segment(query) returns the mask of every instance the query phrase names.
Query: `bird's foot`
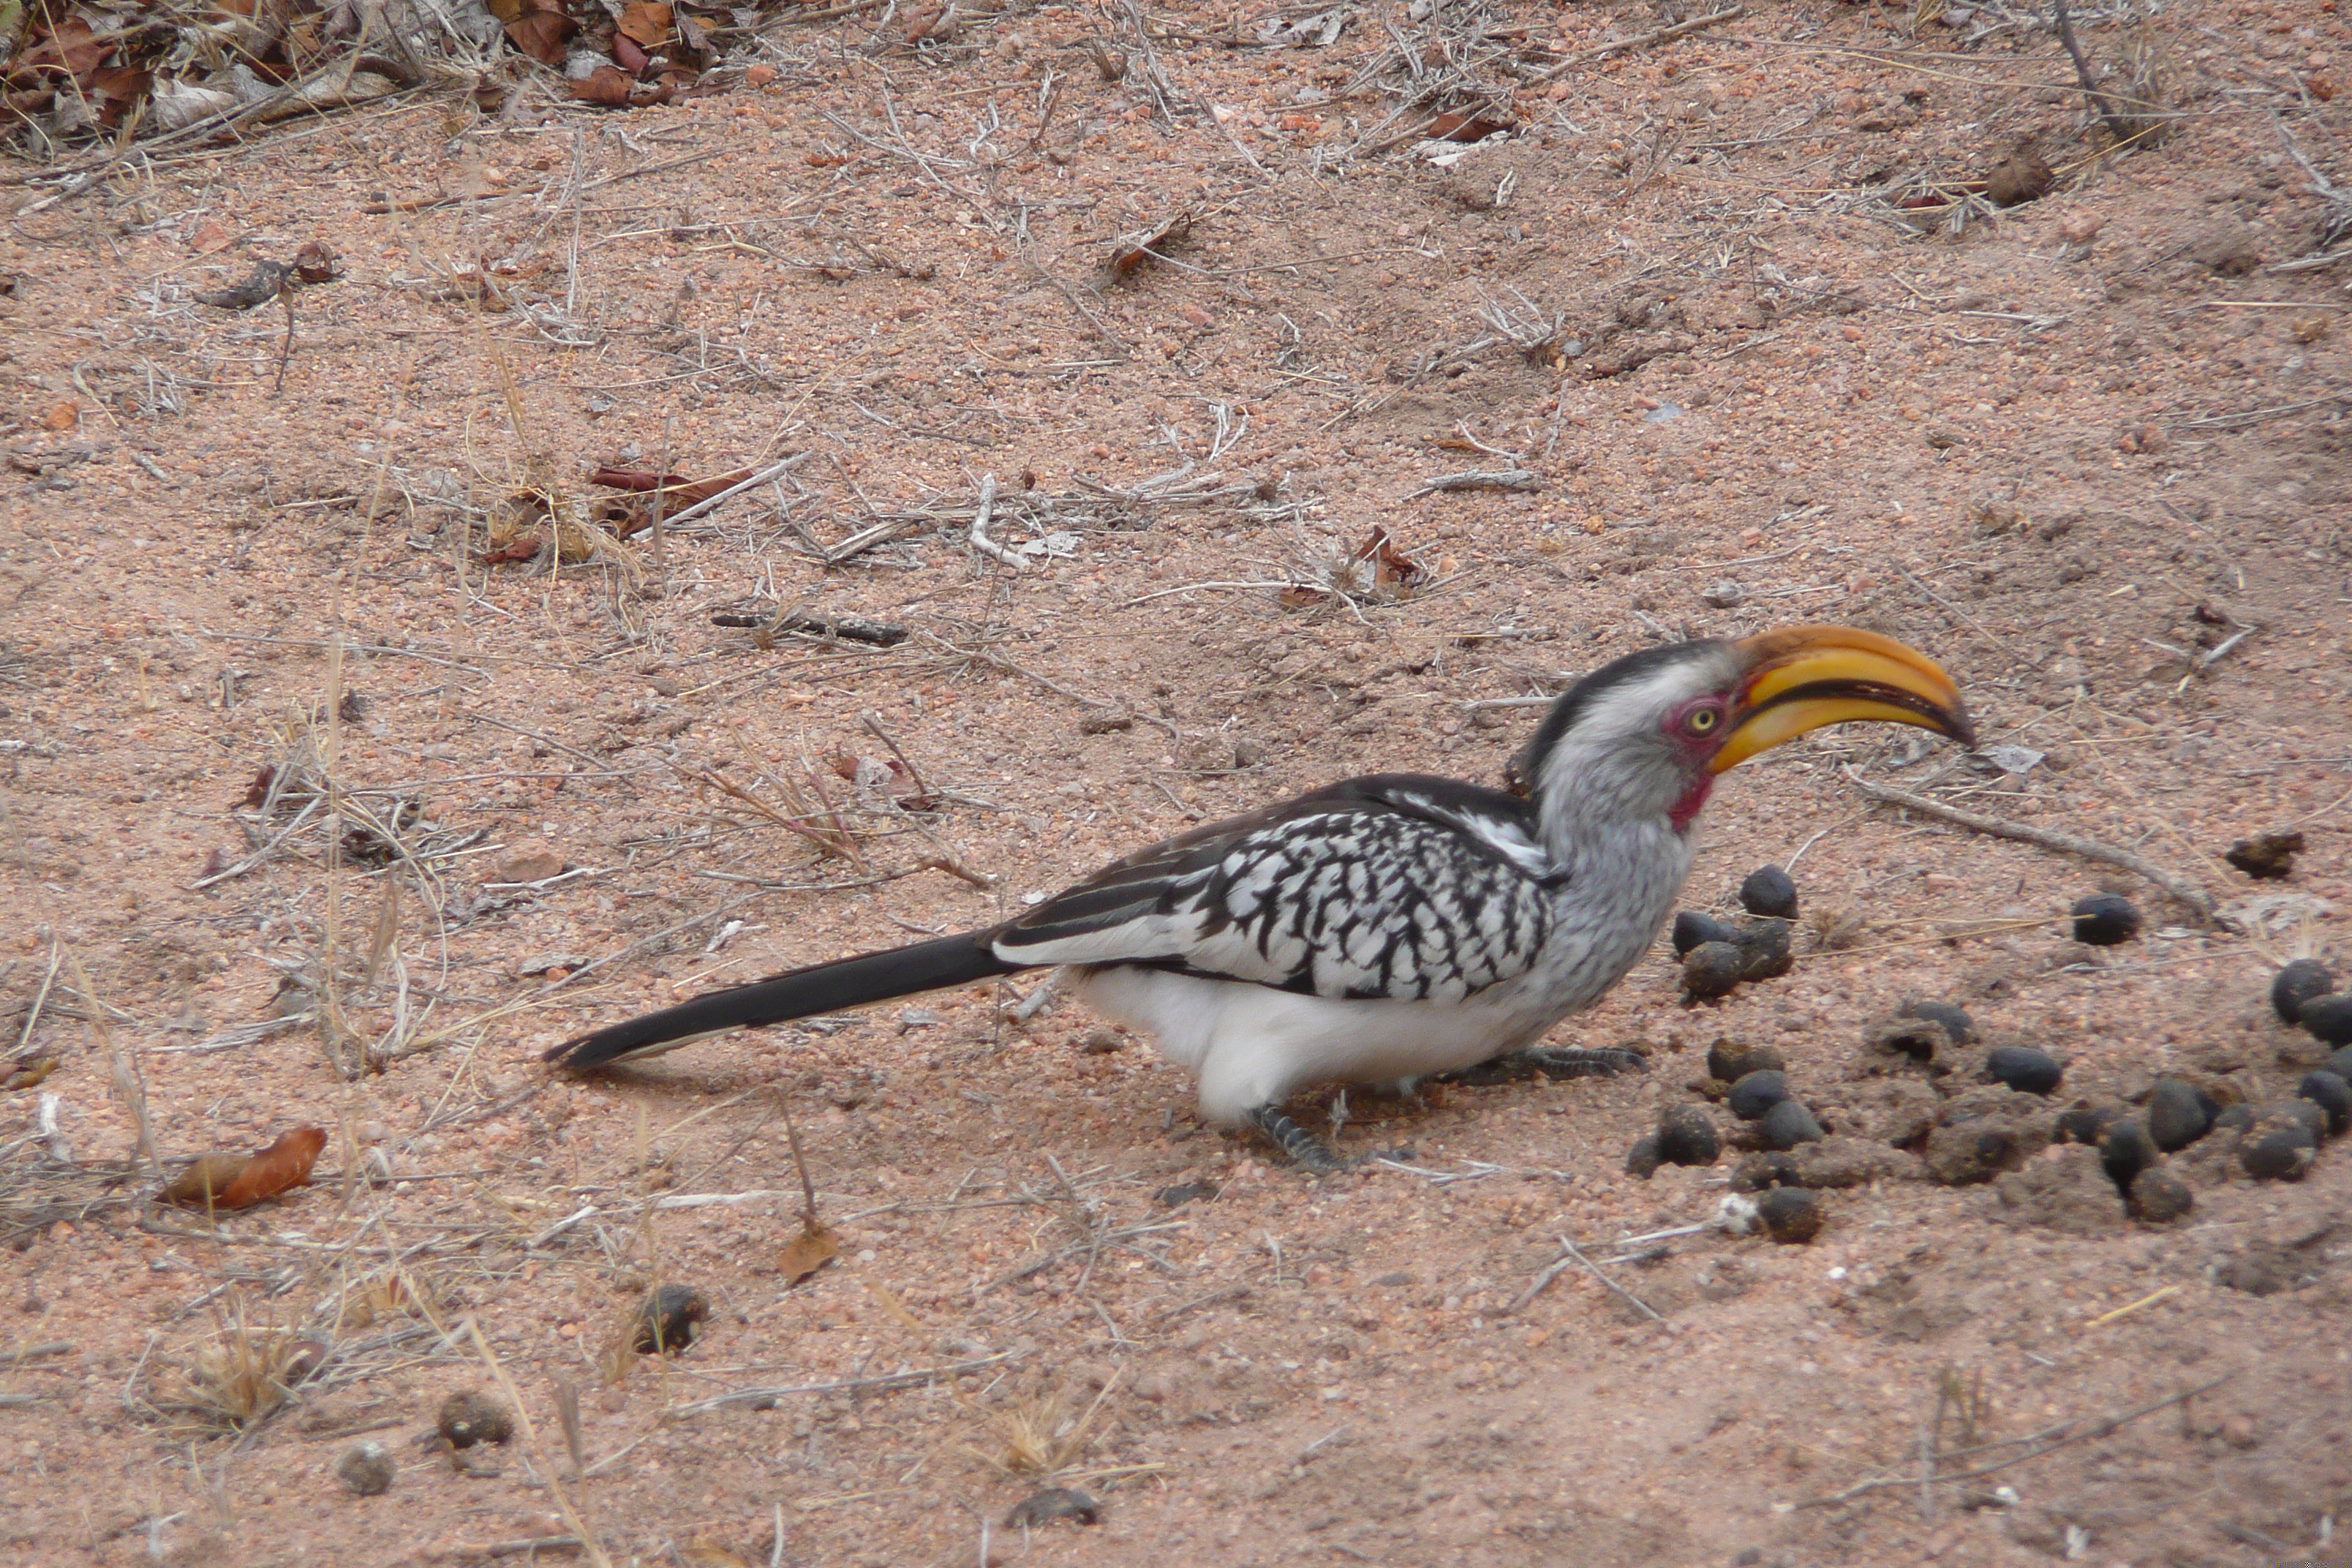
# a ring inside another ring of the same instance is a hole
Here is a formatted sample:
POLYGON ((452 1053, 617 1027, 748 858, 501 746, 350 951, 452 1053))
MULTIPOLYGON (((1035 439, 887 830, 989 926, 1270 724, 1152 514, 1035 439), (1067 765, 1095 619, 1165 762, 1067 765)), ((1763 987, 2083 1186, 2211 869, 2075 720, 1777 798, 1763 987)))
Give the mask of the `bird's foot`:
POLYGON ((1444 1075, 1445 1081, 1477 1086, 1528 1079, 1539 1075, 1552 1079, 1604 1076, 1649 1070, 1647 1058, 1638 1052, 1620 1047, 1535 1047, 1501 1056, 1457 1073, 1444 1075))
POLYGON ((1286 1152, 1297 1166, 1312 1174, 1320 1175, 1335 1173, 1355 1168, 1361 1161, 1341 1157, 1274 1106, 1265 1106, 1250 1112, 1250 1122, 1286 1152))

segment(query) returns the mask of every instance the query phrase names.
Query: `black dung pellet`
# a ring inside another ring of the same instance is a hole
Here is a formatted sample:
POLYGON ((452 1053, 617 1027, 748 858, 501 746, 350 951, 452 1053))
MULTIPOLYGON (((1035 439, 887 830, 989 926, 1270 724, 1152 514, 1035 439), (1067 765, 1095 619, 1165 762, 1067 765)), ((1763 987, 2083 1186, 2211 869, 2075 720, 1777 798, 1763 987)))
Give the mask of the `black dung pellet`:
POLYGON ((2055 1090, 2063 1077, 2063 1068, 2056 1059, 2038 1049, 2021 1047, 1999 1047, 1989 1052, 1985 1068, 1987 1078, 2024 1094, 2047 1095, 2055 1090))
POLYGON ((2301 1006, 2311 998, 2330 994, 2335 988, 2334 977, 2327 966, 2315 959, 2304 958, 2293 961, 2283 967, 2274 977, 2270 993, 2273 1006, 2281 1019, 2291 1024, 2299 1022, 2301 1006))
POLYGON ((2330 1047, 2352 1046, 2352 994, 2339 994, 2311 998, 2302 1004, 2298 1019, 2306 1030, 2330 1047))
POLYGON ((2143 1170, 2132 1184, 2126 1201, 2132 1216, 2152 1224, 2168 1223, 2188 1214, 2193 1205, 2193 1192, 2180 1177, 2160 1167, 2143 1170))
POLYGON ((2242 1132, 2252 1128, 2256 1118, 2252 1106, 2242 1102, 2221 1109, 2212 1118, 2212 1128, 2217 1131, 2232 1130, 2242 1132))
POLYGON ((2059 1116, 2056 1126, 2056 1138, 2059 1142, 2075 1142, 2095 1147, 2099 1144, 2105 1131, 2111 1123, 2126 1116, 2127 1112, 2112 1105, 2072 1108, 2059 1116))
POLYGON ((2213 1126, 2218 1109, 2192 1086, 2179 1079, 2162 1079, 2154 1086, 2146 1108, 2146 1128, 2157 1149, 2168 1152, 2183 1149, 2205 1137, 2213 1126))
POLYGON ((2352 1085, 2336 1072, 2323 1069, 2307 1073, 2298 1085, 2297 1097, 2320 1106, 2326 1113, 2328 1132, 2331 1136, 2342 1133, 2352 1118, 2352 1085))
POLYGON ((1742 980, 1747 959, 1741 948, 1729 942, 1708 941, 1691 950, 1683 962, 1683 983, 1687 994, 1696 999, 1710 999, 1726 994, 1742 980))
POLYGON ((1759 1215, 1771 1238, 1778 1243, 1796 1245, 1809 1243, 1820 1233, 1824 1220, 1819 1201, 1813 1193, 1803 1188, 1784 1186, 1769 1190, 1758 1202, 1759 1215))
POLYGON ((2158 1149, 2146 1130, 2137 1121, 2124 1118, 2110 1124, 2105 1131, 2100 1145, 2103 1167, 2120 1190, 2127 1193, 2141 1172, 2158 1163, 2158 1149))
POLYGON ((2110 946, 2130 940, 2141 931, 2142 915, 2129 900, 2114 894, 2092 894, 2078 900, 2073 908, 2073 937, 2077 942, 2095 946, 2110 946))
POLYGON ((2352 1082, 2352 1045, 2333 1051, 2324 1065, 2325 1068, 2352 1082))
POLYGON ((1698 911, 1685 910, 1677 914, 1672 927, 1671 939, 1677 959, 1685 957, 1692 949, 1709 942, 1733 942, 1737 938, 1736 928, 1698 911))
POLYGON ((1793 965, 1790 922, 1778 919, 1761 919, 1740 930, 1734 942, 1742 955, 1741 980, 1759 981, 1786 974, 1793 965))
POLYGON ((511 1437, 512 1421, 505 1405, 475 1390, 453 1392, 442 1403, 437 1413, 436 1431, 453 1448, 463 1449, 480 1443, 505 1444, 511 1437))
POLYGON ((1651 1133, 1638 1138, 1629 1150, 1624 1167, 1627 1173, 1642 1180, 1651 1179, 1663 1162, 1659 1151, 1657 1135, 1651 1133))
POLYGON ((1798 889, 1790 875, 1778 865, 1768 865, 1749 873, 1739 889, 1740 902, 1749 913, 1759 916, 1793 919, 1798 910, 1798 889))
POLYGON ((670 1284, 649 1294, 638 1311, 634 1345, 638 1353, 677 1354, 692 1344, 697 1327, 709 1316, 709 1302, 701 1293, 688 1286, 670 1284))
POLYGON ((2298 831, 2270 832, 2233 842, 2223 858, 2236 868, 2255 879, 2282 879, 2292 873, 2295 858, 2306 848, 2305 836, 2298 831))
POLYGON ((1732 1084, 1754 1071, 1784 1071, 1787 1064, 1783 1054, 1774 1047, 1761 1045, 1744 1045, 1723 1038, 1710 1047, 1707 1057, 1707 1067, 1710 1078, 1732 1084))
POLYGON ((2316 1142, 2306 1128, 2296 1122, 2265 1123, 2239 1145, 2240 1163, 2249 1174, 2259 1180, 2300 1180, 2315 1157, 2316 1142))
POLYGON ((1748 1155, 1734 1168, 1729 1184, 1732 1191, 1743 1193, 1763 1192, 1773 1188, 1805 1185, 1798 1163, 1790 1154, 1783 1152, 1765 1152, 1748 1155))
POLYGON ((2293 1123, 2302 1126, 2311 1136, 2315 1146, 2329 1135, 2329 1116, 2325 1108, 2308 1099, 2294 1098, 2268 1102, 2255 1109, 2256 1130, 2270 1122, 2293 1123))
POLYGON ((1687 1166, 1701 1166, 1714 1163, 1721 1152, 1720 1135, 1705 1113, 1694 1106, 1685 1105, 1670 1108, 1662 1116, 1655 1135, 1658 1156, 1664 1163, 1687 1166))
POLYGON ((1784 1099, 1769 1110, 1756 1124, 1758 1139, 1767 1150, 1787 1151, 1804 1143, 1821 1141, 1825 1134, 1814 1114, 1798 1100, 1784 1099))
POLYGON ((1934 1022, 1943 1026, 1955 1045, 1969 1044, 1975 1037, 1975 1027, 1972 1017, 1966 1010, 1957 1005, 1931 1000, 1915 999, 1905 1004, 1899 1010, 1900 1016, 1934 1022))
POLYGON ((1759 1070, 1747 1073, 1733 1084, 1726 1102, 1732 1113, 1742 1121, 1757 1121, 1789 1095, 1785 1073, 1775 1070, 1759 1070))
POLYGON ((357 1496, 377 1496, 390 1490, 395 1473, 395 1462, 386 1446, 380 1441, 367 1440, 352 1446, 339 1458, 335 1468, 337 1479, 347 1490, 357 1496))

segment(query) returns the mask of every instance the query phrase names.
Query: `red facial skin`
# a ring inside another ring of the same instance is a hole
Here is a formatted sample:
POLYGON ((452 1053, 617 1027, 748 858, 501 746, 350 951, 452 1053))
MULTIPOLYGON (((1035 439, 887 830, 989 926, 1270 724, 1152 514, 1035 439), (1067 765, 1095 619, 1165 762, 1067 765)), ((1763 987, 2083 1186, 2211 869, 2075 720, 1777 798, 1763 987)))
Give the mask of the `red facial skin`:
POLYGON ((1670 712, 1662 729, 1685 758, 1693 782, 1670 810, 1670 821, 1676 831, 1685 833, 1708 799, 1715 778, 1706 766, 1730 731, 1728 703, 1719 696, 1704 696, 1688 700, 1670 712))

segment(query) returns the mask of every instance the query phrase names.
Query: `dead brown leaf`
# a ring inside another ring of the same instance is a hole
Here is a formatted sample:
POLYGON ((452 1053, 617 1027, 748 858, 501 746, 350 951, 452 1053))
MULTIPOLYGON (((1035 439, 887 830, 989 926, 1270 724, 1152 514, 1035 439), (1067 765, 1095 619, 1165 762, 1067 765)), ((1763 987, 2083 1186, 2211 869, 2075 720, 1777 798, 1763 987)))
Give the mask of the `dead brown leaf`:
POLYGON ((795 1286, 811 1277, 838 1256, 841 1246, 839 1236, 829 1227, 804 1217, 803 1231, 785 1246, 779 1260, 779 1267, 789 1286, 795 1286))

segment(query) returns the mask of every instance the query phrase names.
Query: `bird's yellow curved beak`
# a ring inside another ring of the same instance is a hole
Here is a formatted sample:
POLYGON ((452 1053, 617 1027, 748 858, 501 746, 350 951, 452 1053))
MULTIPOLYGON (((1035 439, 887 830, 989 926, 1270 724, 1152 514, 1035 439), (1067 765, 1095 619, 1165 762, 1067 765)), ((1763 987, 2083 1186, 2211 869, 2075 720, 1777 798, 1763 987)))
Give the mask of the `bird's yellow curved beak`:
POLYGON ((1709 763, 1712 772, 1721 773, 1753 756, 1825 725, 1855 721, 1888 721, 1927 728, 1972 748, 1974 732, 1956 684, 1937 664, 1906 644, 1860 628, 1815 624, 1759 634, 1735 644, 1749 668, 1738 695, 1730 732, 1709 763))

